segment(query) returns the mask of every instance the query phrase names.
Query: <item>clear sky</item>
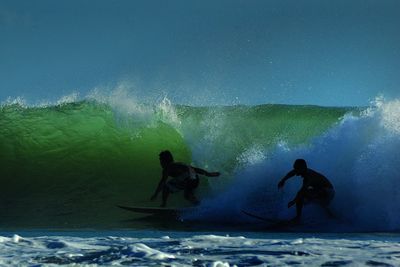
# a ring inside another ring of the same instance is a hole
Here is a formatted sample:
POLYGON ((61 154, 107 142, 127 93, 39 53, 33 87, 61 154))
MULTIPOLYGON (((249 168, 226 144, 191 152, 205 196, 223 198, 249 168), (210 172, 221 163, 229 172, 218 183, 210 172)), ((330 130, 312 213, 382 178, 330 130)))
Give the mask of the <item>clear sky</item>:
POLYGON ((83 96, 97 87, 111 89, 121 84, 139 97, 155 98, 166 95, 175 103, 198 105, 240 103, 245 104, 277 103, 340 106, 366 105, 380 93, 389 98, 400 98, 400 0, 275 0, 120 0, 116 1, 86 0, 44 1, 0 0, 0 102, 9 97, 21 96, 31 101, 50 100, 75 92, 83 96))

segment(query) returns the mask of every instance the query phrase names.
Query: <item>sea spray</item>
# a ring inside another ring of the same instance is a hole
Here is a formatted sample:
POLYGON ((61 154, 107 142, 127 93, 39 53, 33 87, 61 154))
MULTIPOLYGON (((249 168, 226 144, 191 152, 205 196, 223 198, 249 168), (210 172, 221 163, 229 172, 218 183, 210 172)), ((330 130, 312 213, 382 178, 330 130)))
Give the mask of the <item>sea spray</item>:
MULTIPOLYGON (((289 200, 293 199, 301 184, 301 177, 293 178, 287 182, 283 191, 278 190, 277 183, 292 167, 295 158, 303 158, 307 160, 309 167, 322 173, 330 179, 335 187, 336 196, 331 204, 332 209, 338 218, 338 224, 346 223, 351 229, 359 231, 392 230, 398 229, 400 225, 400 209, 398 205, 400 196, 400 181, 398 177, 400 162, 398 155, 398 149, 400 145, 399 118, 400 110, 400 102, 396 100, 385 102, 380 100, 372 107, 367 109, 356 116, 348 114, 338 123, 332 125, 331 129, 319 136, 315 136, 310 142, 301 144, 283 142, 276 144, 275 149, 267 149, 261 157, 259 151, 256 152, 263 161, 253 163, 249 159, 248 166, 239 170, 236 174, 233 183, 220 196, 203 202, 203 213, 196 214, 203 220, 207 219, 216 221, 235 218, 238 222, 250 220, 240 210, 252 210, 263 216, 284 219, 288 219, 295 215, 295 209, 287 209, 286 205, 289 200)), ((305 217, 316 217, 321 219, 322 210, 313 205, 308 205, 304 210, 305 217)), ((329 224, 328 226, 321 226, 320 230, 340 231, 339 226, 329 224)))
POLYGON ((330 107, 278 105, 261 105, 257 106, 200 107, 177 106, 176 111, 181 119, 180 131, 191 148, 194 161, 200 165, 218 169, 222 172, 232 174, 233 171, 240 169, 245 165, 245 159, 255 158, 250 151, 268 151, 272 149, 279 143, 287 143, 291 145, 295 145, 307 143, 314 137, 322 134, 334 124, 338 122, 346 113, 354 111, 358 113, 355 109, 330 107))

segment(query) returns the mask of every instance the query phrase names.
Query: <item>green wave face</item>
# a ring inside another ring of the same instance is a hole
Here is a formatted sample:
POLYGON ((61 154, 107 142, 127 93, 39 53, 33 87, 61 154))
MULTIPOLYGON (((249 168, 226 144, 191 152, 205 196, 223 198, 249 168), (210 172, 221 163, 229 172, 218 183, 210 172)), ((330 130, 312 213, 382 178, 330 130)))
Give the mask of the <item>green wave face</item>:
MULTIPOLYGON (((308 142, 311 138, 324 132, 350 110, 342 108, 325 108, 310 106, 267 105, 251 107, 240 106, 226 107, 198 107, 176 106, 171 108, 176 121, 171 122, 166 114, 157 109, 144 119, 131 114, 120 114, 108 105, 95 102, 84 101, 54 106, 26 108, 19 105, 3 105, 0 110, 0 227, 32 226, 47 227, 85 227, 98 226, 111 227, 128 226, 125 221, 134 218, 134 214, 117 209, 116 204, 148 206, 157 206, 161 202, 150 203, 149 199, 158 183, 161 171, 158 160, 159 151, 167 149, 173 152, 175 160, 189 163, 193 161, 196 166, 224 172, 220 181, 229 181, 229 177, 261 151, 267 151, 280 142, 294 145, 308 142)), ((187 205, 182 199, 182 194, 176 194, 169 201, 170 206, 187 205)), ((203 181, 203 192, 207 190, 208 184, 203 181)))
POLYGON ((0 177, 1 181, 0 194, 0 209, 1 225, 12 227, 22 225, 67 227, 114 224, 132 216, 115 208, 115 204, 140 203, 149 199, 159 181, 161 169, 158 160, 158 155, 161 150, 169 149, 173 152, 176 159, 187 162, 191 161, 189 150, 180 134, 172 127, 159 121, 148 123, 131 120, 123 126, 118 125, 114 112, 106 105, 83 102, 43 108, 23 108, 18 105, 2 106, 0 113, 0 177))

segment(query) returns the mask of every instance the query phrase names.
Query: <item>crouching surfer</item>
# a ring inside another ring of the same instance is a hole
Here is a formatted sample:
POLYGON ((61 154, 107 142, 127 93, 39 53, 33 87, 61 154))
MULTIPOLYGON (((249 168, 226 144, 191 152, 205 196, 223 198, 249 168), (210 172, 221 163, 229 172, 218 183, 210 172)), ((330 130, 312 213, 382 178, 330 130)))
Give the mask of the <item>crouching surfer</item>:
POLYGON ((218 172, 209 172, 205 170, 188 165, 183 163, 175 162, 172 155, 170 151, 166 150, 167 151, 162 151, 159 155, 160 164, 162 168, 162 176, 160 181, 157 187, 155 192, 151 198, 152 201, 157 198, 158 194, 162 191, 162 202, 161 207, 166 207, 167 200, 170 193, 174 193, 183 190, 185 199, 189 201, 196 206, 199 202, 194 193, 199 184, 199 179, 198 174, 203 175, 210 177, 216 177, 221 174, 218 172), (172 179, 168 180, 168 177, 172 177, 172 179))
POLYGON ((283 188, 285 181, 294 176, 301 176, 303 179, 303 183, 301 188, 294 199, 288 203, 288 208, 296 204, 296 216, 291 222, 299 222, 301 218, 303 206, 305 201, 315 202, 320 204, 331 217, 334 217, 328 208, 330 203, 334 196, 335 192, 333 186, 329 180, 323 175, 313 170, 308 168, 305 159, 297 159, 294 163, 293 170, 286 174, 281 180, 278 184, 279 189, 283 188))

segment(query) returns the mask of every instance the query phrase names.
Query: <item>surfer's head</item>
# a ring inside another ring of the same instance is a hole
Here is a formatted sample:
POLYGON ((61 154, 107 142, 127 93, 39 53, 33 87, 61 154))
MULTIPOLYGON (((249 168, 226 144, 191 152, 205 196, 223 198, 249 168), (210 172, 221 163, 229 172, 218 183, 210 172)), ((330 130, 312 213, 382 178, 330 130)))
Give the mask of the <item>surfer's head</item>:
POLYGON ((167 167, 169 164, 174 162, 174 160, 171 152, 167 150, 160 152, 159 157, 160 163, 163 168, 167 167))
POLYGON ((305 160, 303 159, 296 159, 294 163, 293 167, 296 172, 297 176, 298 175, 304 174, 307 170, 307 165, 305 160))

